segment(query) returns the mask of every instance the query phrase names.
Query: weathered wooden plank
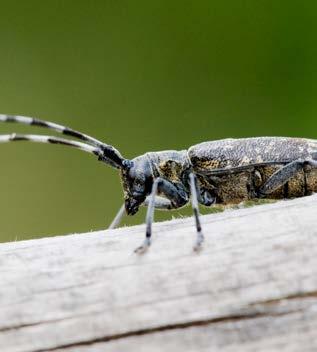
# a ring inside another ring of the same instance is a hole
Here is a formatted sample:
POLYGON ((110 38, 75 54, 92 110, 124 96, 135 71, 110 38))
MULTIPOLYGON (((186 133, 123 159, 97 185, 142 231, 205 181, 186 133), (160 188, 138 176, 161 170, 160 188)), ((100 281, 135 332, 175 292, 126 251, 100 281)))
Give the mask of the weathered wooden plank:
POLYGON ((300 349, 304 351, 316 350, 317 300, 317 232, 315 221, 317 210, 317 196, 310 197, 205 216, 202 219, 206 240, 204 251, 198 254, 192 252, 195 232, 191 218, 170 221, 154 225, 156 237, 151 250, 143 256, 134 254, 133 250, 143 239, 144 225, 122 229, 4 244, 0 245, 0 273, 1 277, 0 300, 0 351, 77 351, 116 350, 143 351, 208 351, 211 347, 225 351, 283 350, 291 351, 300 349))
MULTIPOLYGON (((293 300, 290 305, 287 300, 279 301, 272 303, 275 307, 262 313, 258 312, 254 317, 229 318, 217 321, 212 321, 203 325, 198 325, 185 328, 171 329, 139 335, 135 335, 124 338, 65 349, 67 352, 80 352, 103 351, 112 352, 121 351, 144 352, 148 351, 157 352, 166 351, 207 352, 211 351, 232 352, 241 351, 245 352, 284 351, 296 352, 301 351, 316 351, 317 339, 316 333, 317 325, 316 313, 314 309, 314 299, 305 299, 299 298, 293 300)), ((66 351, 63 349, 58 349, 57 352, 66 351)), ((267 309, 264 303, 262 309, 267 309)))

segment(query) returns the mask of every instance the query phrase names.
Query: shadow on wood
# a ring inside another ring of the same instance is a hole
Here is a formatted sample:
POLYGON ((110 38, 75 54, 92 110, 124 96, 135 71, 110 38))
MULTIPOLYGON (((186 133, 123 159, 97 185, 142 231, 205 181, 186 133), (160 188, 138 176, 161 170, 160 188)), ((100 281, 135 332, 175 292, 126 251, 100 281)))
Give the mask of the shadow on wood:
POLYGON ((0 330, 0 350, 8 352, 70 351, 74 352, 109 351, 223 351, 317 351, 317 236, 316 222, 317 212, 317 195, 308 197, 204 216, 202 222, 206 240, 204 248, 199 254, 191 252, 195 237, 194 219, 189 218, 154 224, 154 242, 148 253, 141 256, 133 253, 134 248, 144 239, 144 225, 107 231, 10 243, 0 245, 0 273, 1 277, 0 300, 1 309, 0 330))

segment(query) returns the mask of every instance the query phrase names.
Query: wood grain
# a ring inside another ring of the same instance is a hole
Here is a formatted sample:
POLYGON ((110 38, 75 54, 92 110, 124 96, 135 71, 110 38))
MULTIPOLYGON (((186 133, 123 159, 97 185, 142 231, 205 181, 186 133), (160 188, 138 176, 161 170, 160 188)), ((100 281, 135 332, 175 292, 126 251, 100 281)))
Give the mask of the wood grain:
POLYGON ((204 248, 199 254, 192 252, 195 234, 193 217, 154 224, 154 244, 145 255, 137 255, 132 252, 143 239, 144 225, 113 230, 1 244, 0 249, 0 351, 16 352, 65 351, 69 352, 114 351, 255 351, 317 351, 317 195, 308 197, 204 216, 202 222, 206 240, 204 248))

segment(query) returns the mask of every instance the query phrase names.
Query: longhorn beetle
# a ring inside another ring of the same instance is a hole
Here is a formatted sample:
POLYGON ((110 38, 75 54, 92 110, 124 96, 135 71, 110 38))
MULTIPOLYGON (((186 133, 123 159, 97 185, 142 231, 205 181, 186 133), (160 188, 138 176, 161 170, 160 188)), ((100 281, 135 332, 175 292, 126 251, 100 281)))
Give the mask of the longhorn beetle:
POLYGON ((278 137, 262 137, 235 139, 225 139, 201 143, 193 146, 187 150, 177 151, 172 150, 155 152, 148 152, 131 160, 124 158, 117 149, 94 138, 82 133, 61 125, 29 117, 20 116, 0 115, 0 122, 13 122, 42 127, 54 130, 68 136, 78 138, 86 143, 50 136, 23 134, 14 133, 0 136, 0 142, 23 141, 58 144, 74 147, 97 156, 98 160, 119 169, 124 193, 124 203, 109 228, 118 226, 125 210, 128 215, 135 215, 141 205, 147 206, 146 223, 146 235, 143 244, 135 250, 142 253, 150 246, 151 240, 154 208, 167 210, 180 208, 189 202, 190 196, 195 219, 197 235, 194 249, 198 250, 202 245, 204 238, 200 223, 198 203, 207 206, 217 203, 223 204, 236 203, 251 199, 260 198, 280 199, 304 196, 317 191, 317 140, 300 138, 278 137))

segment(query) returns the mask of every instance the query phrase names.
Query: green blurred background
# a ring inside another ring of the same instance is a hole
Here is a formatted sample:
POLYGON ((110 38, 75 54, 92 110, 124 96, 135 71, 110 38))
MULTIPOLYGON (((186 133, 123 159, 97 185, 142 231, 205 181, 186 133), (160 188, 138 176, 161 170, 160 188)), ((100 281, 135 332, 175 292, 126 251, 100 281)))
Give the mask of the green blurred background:
MULTIPOLYGON (((0 38, 0 112, 38 117, 70 126, 114 145, 128 158, 145 152, 164 149, 182 149, 202 141, 230 137, 277 135, 317 137, 316 62, 316 15, 317 5, 316 1, 179 1, 29 1, 14 1, 1 3, 0 38)), ((0 152, 1 216, 0 241, 11 241, 44 236, 105 229, 123 201, 118 172, 98 162, 90 155, 61 146, 22 143, 1 144, 0 152)), ((47 134, 45 130, 23 126, 0 124, 1 133, 20 132, 47 134)), ((187 210, 180 212, 157 214, 156 218, 161 219, 191 213, 187 210)), ((125 218, 125 224, 142 223, 144 215, 143 209, 136 218, 125 218)))

